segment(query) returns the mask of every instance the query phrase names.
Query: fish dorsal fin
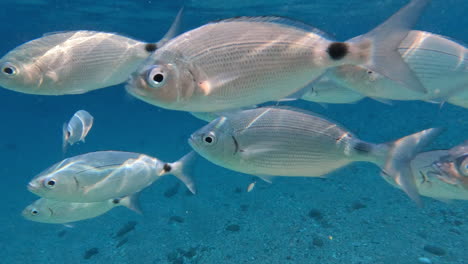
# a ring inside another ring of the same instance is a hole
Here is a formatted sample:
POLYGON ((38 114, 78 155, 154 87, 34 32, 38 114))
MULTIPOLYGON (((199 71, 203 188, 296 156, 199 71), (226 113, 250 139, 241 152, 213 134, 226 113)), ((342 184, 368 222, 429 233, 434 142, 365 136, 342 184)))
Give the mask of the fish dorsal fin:
POLYGON ((336 39, 332 35, 312 26, 298 20, 292 19, 286 17, 278 16, 240 16, 226 19, 218 20, 210 23, 217 23, 240 22, 266 23, 279 24, 284 26, 296 28, 308 33, 314 33, 330 40, 336 39))
POLYGON ((82 32, 99 33, 96 31, 81 30, 71 31, 64 30, 62 31, 58 31, 48 32, 43 34, 42 37, 47 37, 55 35, 70 34, 74 34, 78 32, 82 32))
POLYGON ((176 17, 170 27, 166 34, 164 35, 162 39, 157 42, 157 47, 161 47, 162 46, 177 35, 178 35, 181 25, 182 16, 184 11, 184 7, 182 7, 177 14, 176 17))

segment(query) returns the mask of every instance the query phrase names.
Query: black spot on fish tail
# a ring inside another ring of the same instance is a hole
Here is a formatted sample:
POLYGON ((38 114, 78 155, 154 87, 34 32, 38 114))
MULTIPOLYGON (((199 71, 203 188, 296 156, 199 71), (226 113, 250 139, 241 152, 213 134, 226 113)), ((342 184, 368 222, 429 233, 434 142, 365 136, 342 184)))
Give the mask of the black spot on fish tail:
POLYGON ((368 143, 362 142, 357 142, 353 147, 353 149, 362 154, 367 154, 371 152, 372 150, 372 145, 368 143))
POLYGON ((347 55, 349 51, 348 44, 341 42, 335 42, 331 44, 330 44, 327 49, 327 52, 331 59, 335 60, 339 60, 343 58, 347 55))
POLYGON ((118 198, 112 200, 113 205, 114 204, 119 204, 120 203, 120 199, 116 199, 118 198))
POLYGON ((164 165, 163 169, 166 173, 171 171, 172 169, 172 167, 167 163, 165 164, 164 165))
POLYGON ((145 46, 145 50, 148 52, 152 52, 156 51, 158 47, 157 44, 153 43, 147 43, 145 46))

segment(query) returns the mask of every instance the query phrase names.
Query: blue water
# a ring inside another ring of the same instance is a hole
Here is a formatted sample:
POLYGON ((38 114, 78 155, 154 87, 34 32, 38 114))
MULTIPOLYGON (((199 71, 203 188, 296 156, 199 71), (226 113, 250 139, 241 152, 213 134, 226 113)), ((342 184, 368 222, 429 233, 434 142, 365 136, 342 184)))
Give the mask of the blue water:
MULTIPOLYGON (((76 223, 74 228, 31 222, 21 218, 20 211, 37 197, 26 190, 26 183, 36 174, 61 159, 61 125, 80 109, 85 109, 95 116, 95 124, 85 143, 71 148, 67 155, 71 156, 98 150, 124 150, 144 153, 166 161, 175 161, 190 150, 186 140, 190 134, 205 124, 186 113, 161 109, 128 96, 121 85, 80 95, 52 97, 27 95, 0 89, 0 165, 1 182, 0 187, 0 263, 221 263, 304 263, 403 264, 418 263, 418 257, 428 257, 435 263, 468 263, 468 204, 463 201, 443 202, 425 198, 425 208, 419 209, 399 190, 392 187, 381 179, 378 168, 369 164, 354 164, 333 173, 326 179, 296 178, 281 178, 270 184, 259 182, 253 192, 245 192, 253 177, 223 169, 200 159, 194 173, 199 192, 196 196, 189 195, 174 177, 165 177, 144 191, 141 198, 144 215, 140 216, 122 207, 97 218, 76 223), (120 239, 114 235, 130 221, 137 221, 135 228, 120 239), (424 250, 425 245, 432 245, 445 249, 446 255, 437 256, 424 250), (92 247, 100 252, 86 260, 84 255, 92 247), (319 211, 322 217, 310 217, 310 210, 319 211), (239 231, 226 230, 229 225, 239 225, 239 231), (117 245, 124 237, 129 241, 117 248, 117 245)), ((407 2, 402 0, 363 1, 359 0, 321 0, 221 1, 215 0, 181 1, 85 1, 22 0, 13 2, 3 1, 1 5, 0 54, 4 54, 22 43, 38 37, 47 32, 85 29, 114 32, 145 41, 157 41, 165 34, 179 8, 185 6, 183 31, 197 27, 211 20, 243 15, 280 15, 295 18, 316 26, 344 40, 369 30, 407 2)), ((390 106, 369 100, 349 105, 331 105, 326 108, 307 102, 296 102, 291 104, 323 114, 341 123, 363 139, 372 142, 386 142, 429 127, 440 126, 448 128, 429 148, 449 148, 467 139, 468 123, 468 110, 446 104, 441 108, 437 105, 419 102, 397 102, 390 106)), ((467 3, 461 0, 434 1, 416 28, 445 35, 467 43, 467 3)))

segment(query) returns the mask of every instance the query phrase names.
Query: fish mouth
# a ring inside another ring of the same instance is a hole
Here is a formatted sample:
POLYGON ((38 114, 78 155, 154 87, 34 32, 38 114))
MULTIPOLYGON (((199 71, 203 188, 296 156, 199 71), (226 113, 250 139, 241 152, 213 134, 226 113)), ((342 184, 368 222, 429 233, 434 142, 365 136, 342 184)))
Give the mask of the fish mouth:
POLYGON ((196 144, 195 135, 192 134, 189 138, 188 141, 188 143, 194 150, 197 145, 196 144))
POLYGON ((142 92, 136 87, 141 86, 142 86, 142 82, 141 78, 140 78, 134 74, 129 77, 125 86, 125 90, 129 93, 135 96, 143 96, 142 92))
POLYGON ((28 183, 27 188, 30 192, 36 193, 39 189, 39 186, 38 186, 33 183, 28 183))

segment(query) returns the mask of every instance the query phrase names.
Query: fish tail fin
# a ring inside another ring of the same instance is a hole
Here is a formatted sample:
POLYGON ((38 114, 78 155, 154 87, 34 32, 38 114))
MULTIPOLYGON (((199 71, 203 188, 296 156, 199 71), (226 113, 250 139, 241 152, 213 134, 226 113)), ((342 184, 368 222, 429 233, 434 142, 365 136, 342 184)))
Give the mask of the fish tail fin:
POLYGON ((157 42, 156 45, 157 47, 161 47, 171 39, 175 37, 178 33, 180 28, 184 7, 182 7, 177 14, 176 17, 173 22, 169 29, 162 39, 157 42))
POLYGON ((68 144, 68 140, 70 135, 67 128, 68 126, 67 122, 66 124, 65 122, 62 127, 62 153, 66 153, 68 144))
POLYGON ((410 167, 410 163, 419 152, 421 152, 424 147, 428 145, 439 135, 444 131, 440 128, 430 128, 404 137, 392 142, 376 145, 379 149, 383 150, 383 158, 379 165, 382 169, 382 176, 389 177, 389 181, 394 182, 414 201, 420 206, 422 206, 422 201, 419 196, 419 193, 417 189, 414 176, 410 167))
POLYGON ((140 192, 138 192, 131 195, 124 197, 120 199, 114 199, 114 203, 116 203, 126 207, 131 210, 141 215, 143 215, 143 213, 141 209, 139 198, 140 196, 140 192))
POLYGON ((419 17, 431 0, 413 0, 384 22, 371 31, 363 35, 353 38, 348 42, 360 49, 371 49, 370 56, 365 64, 366 67, 402 84, 408 88, 417 92, 423 93, 427 93, 427 91, 418 78, 404 60, 398 50, 400 43, 404 40, 411 29, 416 23, 419 17))
POLYGON ((169 164, 171 169, 166 173, 169 173, 175 176, 184 183, 189 190, 194 194, 196 194, 196 189, 195 184, 191 176, 194 167, 194 163, 197 157, 197 155, 195 152, 191 151, 191 152, 187 154, 179 160, 173 163, 169 164))

